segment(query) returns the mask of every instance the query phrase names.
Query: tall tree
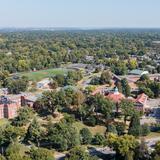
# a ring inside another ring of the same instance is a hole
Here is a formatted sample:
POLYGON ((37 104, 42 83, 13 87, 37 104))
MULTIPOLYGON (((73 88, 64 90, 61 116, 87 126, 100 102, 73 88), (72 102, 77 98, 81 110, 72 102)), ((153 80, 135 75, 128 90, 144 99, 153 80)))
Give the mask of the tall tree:
POLYGON ((139 114, 134 114, 131 119, 131 121, 129 127, 128 134, 135 136, 138 136, 136 137, 140 136, 141 132, 140 119, 140 118, 139 114))
POLYGON ((109 134, 107 140, 108 138, 108 142, 109 146, 113 148, 116 152, 116 158, 121 158, 126 160, 130 159, 132 160, 134 155, 133 154, 135 149, 138 145, 138 143, 135 138, 136 137, 130 136, 132 135, 128 135, 118 136, 113 134, 109 134))
POLYGON ((80 144, 80 139, 79 134, 77 130, 71 123, 67 123, 64 121, 65 122, 61 122, 53 125, 48 128, 48 140, 51 144, 56 150, 64 151, 72 148, 75 147, 75 146, 80 144))
POLYGON ((33 118, 34 112, 32 108, 28 107, 25 107, 21 108, 18 112, 18 116, 13 119, 12 124, 12 125, 19 126, 23 126, 29 123, 32 118, 33 118))
POLYGON ((30 154, 31 159, 34 160, 55 160, 54 155, 54 153, 50 150, 43 148, 37 148, 39 149, 32 148, 30 154))
POLYGON ((86 152, 84 148, 80 147, 76 147, 72 149, 71 149, 69 153, 67 155, 65 159, 66 160, 96 160, 99 158, 94 157, 90 155, 88 155, 90 154, 86 152))
POLYGON ((82 128, 84 129, 80 130, 80 139, 82 144, 90 144, 92 140, 92 134, 88 128, 82 128))
POLYGON ((121 80, 122 89, 122 93, 126 96, 128 96, 126 97, 130 96, 131 92, 131 89, 128 83, 127 78, 126 80, 125 78, 121 80))
POLYGON ((108 71, 103 71, 100 78, 100 83, 103 84, 107 84, 111 85, 111 82, 112 76, 111 72, 107 70, 108 71))
POLYGON ((27 140, 31 140, 31 141, 36 143, 39 148, 40 145, 40 141, 42 137, 42 133, 43 133, 40 125, 38 121, 36 120, 38 119, 34 119, 28 128, 27 134, 26 137, 27 140))
POLYGON ((134 116, 132 115, 136 112, 134 106, 133 102, 127 99, 125 99, 120 102, 120 106, 122 113, 124 116, 124 121, 126 124, 127 118, 128 117, 134 116))

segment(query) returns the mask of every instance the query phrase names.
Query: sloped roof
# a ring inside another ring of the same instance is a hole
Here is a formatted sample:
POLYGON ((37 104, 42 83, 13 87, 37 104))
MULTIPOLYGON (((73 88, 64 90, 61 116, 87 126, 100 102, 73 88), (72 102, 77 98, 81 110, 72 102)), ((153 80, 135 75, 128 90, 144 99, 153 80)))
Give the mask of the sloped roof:
POLYGON ((125 99, 125 96, 121 93, 117 92, 119 93, 109 93, 106 97, 110 99, 111 100, 116 103, 120 103, 121 100, 125 99))
POLYGON ((143 93, 139 95, 138 96, 136 99, 137 104, 138 103, 145 104, 148 98, 149 97, 145 94, 143 93))
POLYGON ((148 71, 138 70, 140 69, 135 69, 131 71, 130 70, 129 74, 140 75, 142 75, 144 73, 148 73, 148 71))

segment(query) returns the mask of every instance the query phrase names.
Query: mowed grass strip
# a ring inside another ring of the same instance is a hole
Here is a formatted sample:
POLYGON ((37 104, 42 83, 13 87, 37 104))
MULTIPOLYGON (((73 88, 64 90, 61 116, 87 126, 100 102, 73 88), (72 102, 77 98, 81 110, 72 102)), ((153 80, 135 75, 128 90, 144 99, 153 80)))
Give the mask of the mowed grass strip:
POLYGON ((20 73, 21 76, 26 76, 28 77, 30 81, 40 81, 45 78, 49 78, 55 75, 62 75, 66 73, 67 73, 67 69, 59 68, 55 68, 57 69, 51 69, 36 71, 32 72, 28 72, 20 73))
POLYGON ((10 123, 8 119, 0 119, 0 127, 4 126, 10 123))
POLYGON ((97 125, 94 127, 90 127, 86 125, 79 121, 74 123, 73 122, 73 126, 79 131, 84 128, 88 128, 92 134, 93 135, 99 134, 104 135, 106 131, 106 127, 98 125, 97 125))

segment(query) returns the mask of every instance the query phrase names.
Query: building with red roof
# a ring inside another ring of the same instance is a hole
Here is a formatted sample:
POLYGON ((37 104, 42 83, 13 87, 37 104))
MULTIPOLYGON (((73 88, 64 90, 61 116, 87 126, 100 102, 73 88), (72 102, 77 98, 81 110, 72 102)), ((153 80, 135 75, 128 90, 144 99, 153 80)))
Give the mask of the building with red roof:
POLYGON ((121 93, 119 92, 117 86, 114 91, 115 92, 111 92, 105 97, 113 101, 116 105, 116 112, 118 113, 120 111, 119 108, 119 104, 124 98, 125 100, 125 96, 121 93))
POLYGON ((147 104, 146 106, 147 102, 148 96, 145 94, 143 93, 139 95, 138 96, 135 100, 135 105, 138 110, 143 110, 144 111, 147 106, 147 104))
POLYGON ((115 103, 116 103, 117 108, 117 112, 119 111, 119 107, 118 107, 120 102, 124 99, 128 99, 132 101, 134 104, 137 110, 139 110, 143 111, 147 108, 147 104, 146 106, 148 97, 147 95, 143 93, 139 95, 138 96, 136 99, 131 97, 126 98, 123 94, 119 92, 117 86, 114 91, 115 92, 111 92, 105 97, 111 100, 115 103))
POLYGON ((120 103, 121 101, 121 100, 125 99, 125 96, 121 93, 119 92, 117 86, 114 91, 115 92, 110 92, 106 97, 116 103, 120 103))

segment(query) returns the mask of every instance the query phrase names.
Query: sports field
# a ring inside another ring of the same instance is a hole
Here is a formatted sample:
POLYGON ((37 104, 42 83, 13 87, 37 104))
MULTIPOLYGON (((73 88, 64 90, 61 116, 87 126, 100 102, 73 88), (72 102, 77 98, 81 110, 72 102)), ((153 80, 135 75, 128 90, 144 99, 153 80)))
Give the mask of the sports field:
POLYGON ((39 71, 29 72, 20 73, 21 76, 26 76, 30 79, 28 80, 35 81, 40 81, 45 78, 50 78, 52 76, 60 74, 65 74, 67 71, 67 69, 57 68, 55 69, 51 69, 43 70, 39 71))

